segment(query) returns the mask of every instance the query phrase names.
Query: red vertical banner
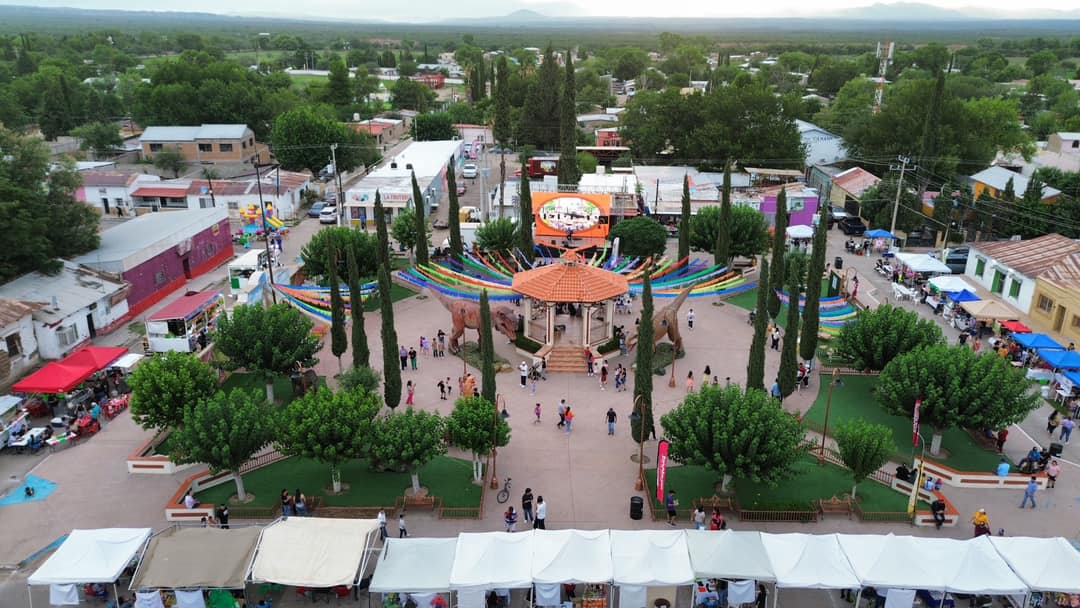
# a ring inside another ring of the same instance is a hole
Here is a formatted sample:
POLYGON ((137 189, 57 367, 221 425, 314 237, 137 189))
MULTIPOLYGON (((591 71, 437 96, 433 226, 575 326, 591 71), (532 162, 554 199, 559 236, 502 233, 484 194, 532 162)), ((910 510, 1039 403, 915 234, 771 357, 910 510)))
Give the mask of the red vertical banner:
POLYGON ((665 503, 666 488, 665 490, 666 480, 666 472, 669 455, 669 442, 666 440, 660 440, 658 444, 657 457, 657 500, 661 503, 665 503))
POLYGON ((919 399, 915 402, 913 414, 913 446, 918 447, 920 442, 919 429, 920 412, 921 404, 921 399, 919 399))

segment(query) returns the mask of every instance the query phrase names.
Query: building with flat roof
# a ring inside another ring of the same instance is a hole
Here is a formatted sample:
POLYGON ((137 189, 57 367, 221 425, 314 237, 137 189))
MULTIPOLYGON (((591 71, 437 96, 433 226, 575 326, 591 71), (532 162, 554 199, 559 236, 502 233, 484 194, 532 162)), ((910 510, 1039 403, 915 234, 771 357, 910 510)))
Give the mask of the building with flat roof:
POLYGON ((374 209, 375 193, 380 192, 388 223, 405 210, 413 207, 412 175, 415 174, 423 199, 420 203, 428 215, 439 205, 446 187, 446 170, 452 156, 459 168, 463 161, 462 154, 463 144, 462 140, 413 142, 395 157, 385 160, 382 166, 374 170, 345 192, 345 216, 351 225, 365 227, 374 226, 374 209))
POLYGON ((73 262, 120 277, 131 286, 127 299, 130 315, 137 315, 184 285, 187 280, 203 274, 227 262, 233 255, 228 212, 223 206, 215 208, 183 210, 167 213, 151 213, 143 215, 104 231, 101 236, 101 245, 97 250, 74 258, 73 262))
MULTIPOLYGON (((229 162, 242 163, 249 162, 262 152, 267 152, 266 146, 256 143, 253 132, 246 124, 205 124, 198 126, 152 126, 145 129, 140 138, 143 157, 151 161, 155 154, 167 148, 179 149, 186 160, 201 163, 229 162)), ((269 158, 268 154, 263 154, 263 158, 269 158)))

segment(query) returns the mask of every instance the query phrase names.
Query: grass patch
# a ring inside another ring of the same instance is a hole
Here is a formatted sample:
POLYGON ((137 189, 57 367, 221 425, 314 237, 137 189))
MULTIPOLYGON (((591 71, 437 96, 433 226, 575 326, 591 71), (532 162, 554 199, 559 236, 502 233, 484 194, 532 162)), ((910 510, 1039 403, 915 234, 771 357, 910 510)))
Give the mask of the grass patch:
POLYGON ((662 342, 656 345, 653 357, 653 370, 655 375, 664 375, 674 359, 682 359, 686 355, 685 350, 676 354, 674 350, 674 345, 669 342, 662 342))
MULTIPOLYGON (((414 296, 417 292, 402 286, 396 283, 391 283, 391 301, 396 302, 414 296)), ((380 301, 377 295, 367 299, 364 303, 364 312, 374 312, 379 310, 380 301)))
POLYGON ((130 333, 141 336, 146 336, 146 330, 145 323, 140 321, 136 321, 129 324, 127 328, 130 333))
MULTIPOLYGON (((876 386, 877 378, 865 376, 841 376, 843 385, 834 388, 829 418, 830 428, 834 429, 843 422, 853 418, 860 418, 872 423, 884 425, 891 429, 898 447, 896 458, 908 462, 912 455, 908 441, 911 436, 912 421, 908 417, 889 414, 878 403, 871 391, 876 386)), ((1000 456, 995 452, 979 447, 963 429, 953 428, 943 432, 942 445, 947 454, 933 459, 957 470, 991 472, 1000 461, 1000 456)), ((823 426, 828 394, 828 382, 820 382, 819 396, 803 418, 810 427, 820 430, 823 426)), ((923 437, 929 442, 931 429, 924 427, 923 437)))
MULTIPOLYGON (((256 390, 265 397, 266 393, 265 388, 266 384, 264 379, 261 375, 245 373, 232 373, 221 385, 221 390, 227 392, 235 388, 242 388, 248 390, 256 390)), ((273 383, 276 402, 283 405, 290 403, 295 398, 290 378, 283 376, 274 377, 273 383)), ((326 387, 325 377, 319 377, 319 387, 326 387)))
MULTIPOLYGON (((666 490, 674 490, 680 502, 680 511, 692 509, 692 500, 699 498, 707 498, 717 494, 717 485, 721 480, 719 475, 700 466, 685 465, 668 467, 665 485, 666 490)), ((654 509, 658 512, 664 512, 666 507, 663 502, 656 500, 656 489, 657 469, 645 469, 645 476, 654 509)))
POLYGON ((154 448, 153 453, 160 456, 170 456, 177 447, 176 434, 170 431, 166 437, 154 448))
MULTIPOLYGON (((475 342, 463 342, 462 347, 465 352, 465 357, 468 364, 477 369, 481 369, 482 363, 482 359, 479 344, 475 342)), ((503 366, 510 367, 509 361, 494 353, 493 361, 497 372, 503 366)), ((501 335, 493 331, 493 336, 501 335)), ((461 358, 459 352, 456 357, 461 358)))
MULTIPOLYGON (((331 485, 330 471, 326 465, 313 460, 298 458, 288 459, 244 474, 245 489, 255 495, 255 501, 245 506, 260 507, 277 506, 281 489, 286 488, 292 493, 298 486, 307 496, 321 496, 325 506, 364 507, 392 506, 411 484, 409 473, 376 472, 369 469, 366 460, 355 460, 342 465, 341 480, 350 487, 347 491, 335 496, 327 495, 326 489, 331 485)), ((440 497, 445 507, 479 507, 482 488, 472 483, 472 463, 467 461, 441 455, 420 469, 420 481, 432 495, 440 497)), ((236 493, 235 483, 226 483, 196 494, 202 504, 219 504, 226 501, 236 493)))

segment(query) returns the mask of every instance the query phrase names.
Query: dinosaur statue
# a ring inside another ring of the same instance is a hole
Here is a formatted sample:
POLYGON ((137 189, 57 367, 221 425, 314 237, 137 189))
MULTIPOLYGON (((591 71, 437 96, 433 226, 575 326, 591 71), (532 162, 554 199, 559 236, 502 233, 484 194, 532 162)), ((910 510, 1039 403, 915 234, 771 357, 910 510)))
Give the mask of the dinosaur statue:
MULTIPOLYGON (((653 320, 654 342, 653 346, 654 350, 659 340, 666 336, 673 342, 676 352, 682 352, 682 340, 678 323, 678 311, 691 291, 693 287, 685 287, 674 300, 658 310, 654 310, 653 320)), ((632 350, 637 344, 638 340, 637 331, 626 339, 628 350, 632 350)))
MULTIPOLYGON (((451 353, 458 353, 460 349, 458 341, 464 334, 466 328, 479 330, 480 322, 480 309, 479 302, 461 299, 454 299, 435 292, 435 296, 451 314, 452 328, 449 338, 449 348, 451 353)), ((499 305, 491 307, 491 315, 494 328, 505 336, 511 342, 516 339, 519 322, 517 313, 511 306, 499 305)))

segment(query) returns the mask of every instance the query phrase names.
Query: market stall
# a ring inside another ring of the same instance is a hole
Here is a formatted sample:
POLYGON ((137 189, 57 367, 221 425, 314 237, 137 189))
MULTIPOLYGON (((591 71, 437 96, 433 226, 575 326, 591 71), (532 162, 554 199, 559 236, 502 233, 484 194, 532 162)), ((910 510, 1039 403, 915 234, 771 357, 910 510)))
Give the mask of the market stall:
POLYGON ((358 575, 366 569, 369 548, 372 544, 379 528, 378 521, 374 519, 353 519, 291 517, 277 520, 262 530, 249 576, 251 582, 280 584, 304 589, 321 591, 336 587, 350 587, 356 584, 358 575))
POLYGON ((41 369, 14 385, 11 390, 16 393, 39 394, 65 394, 70 392, 92 376, 108 367, 129 351, 125 348, 103 347, 84 347, 61 361, 49 363, 41 369))
POLYGON ((13 431, 18 432, 22 431, 26 426, 27 412, 21 409, 24 399, 10 395, 2 395, 0 398, 0 448, 6 446, 13 431))
MULTIPOLYGON (((113 598, 117 595, 116 582, 127 567, 132 563, 152 532, 151 528, 107 528, 87 530, 73 530, 54 553, 28 578, 28 586, 50 585, 50 605, 79 605, 80 584, 94 585, 88 589, 94 594, 105 585, 112 585, 113 598)), ((32 607, 32 593, 30 600, 32 607)))
POLYGON ((570 529, 566 530, 533 530, 532 580, 534 584, 534 604, 538 606, 561 606, 563 585, 584 586, 577 595, 581 595, 581 608, 607 608, 610 604, 610 583, 613 579, 612 550, 608 530, 579 530, 570 529))
POLYGON ((1013 336, 1013 340, 1024 348, 1041 350, 1060 350, 1064 351, 1066 347, 1058 343, 1047 335, 1038 333, 1028 333, 1024 334, 1017 334, 1013 336))
POLYGON ((374 574, 370 583, 369 591, 383 594, 383 608, 401 607, 409 597, 421 608, 443 608, 449 604, 440 594, 450 592, 450 576, 456 552, 457 538, 387 538, 376 565, 374 574))
POLYGON ((451 589, 457 592, 458 608, 483 608, 485 604, 485 594, 489 591, 495 591, 500 597, 509 598, 509 589, 525 589, 531 587, 534 531, 520 533, 491 532, 481 533, 462 533, 458 535, 455 557, 450 577, 451 589))
POLYGON ((1041 349, 1037 351, 1040 358, 1050 368, 1054 370, 1080 370, 1080 353, 1073 351, 1065 351, 1053 349, 1041 349))
POLYGON ((173 351, 186 352, 199 352, 207 346, 210 333, 214 330, 218 316, 224 308, 224 297, 220 291, 207 291, 190 293, 169 304, 151 316, 146 323, 147 341, 150 350, 156 353, 173 351))
POLYGON ((943 275, 932 277, 927 283, 941 292, 948 293, 952 293, 964 291, 975 292, 976 288, 959 276, 951 275, 943 275))
POLYGON ((999 324, 1003 329, 1007 330, 1013 334, 1028 334, 1033 333, 1031 329, 1019 321, 1004 321, 999 324))
POLYGON ((1005 304, 992 300, 980 300, 961 303, 961 307, 972 317, 979 320, 991 321, 1006 320, 1014 320, 1020 318, 1020 312, 1005 304))
POLYGON ((814 535, 797 533, 785 534, 762 533, 761 538, 767 555, 776 577, 776 588, 773 598, 775 607, 782 588, 824 589, 857 589, 862 584, 841 548, 836 534, 814 535))
POLYGON ((751 579, 767 582, 776 582, 776 575, 765 546, 762 533, 755 531, 706 531, 688 530, 686 533, 689 556, 695 576, 710 578, 751 579))
POLYGON ((1027 596, 1014 595, 1009 597, 1018 608, 1050 608, 1056 606, 1062 608, 1074 608, 1080 601, 1080 552, 1063 538, 1001 537, 988 537, 993 547, 1031 591, 1027 596))

